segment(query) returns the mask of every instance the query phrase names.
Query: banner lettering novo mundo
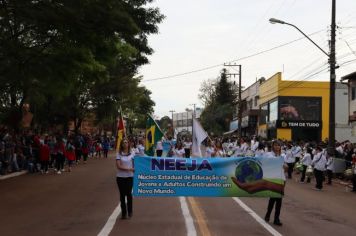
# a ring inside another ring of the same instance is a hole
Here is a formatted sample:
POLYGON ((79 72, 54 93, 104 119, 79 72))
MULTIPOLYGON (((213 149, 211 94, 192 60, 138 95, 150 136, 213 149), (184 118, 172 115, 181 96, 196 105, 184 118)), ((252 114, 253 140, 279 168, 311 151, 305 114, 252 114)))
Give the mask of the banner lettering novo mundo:
POLYGON ((283 158, 252 158, 248 157, 226 158, 166 158, 144 157, 135 157, 134 162, 135 167, 134 184, 134 196, 149 196, 168 197, 183 196, 228 197, 282 197, 284 189, 284 181, 283 158))

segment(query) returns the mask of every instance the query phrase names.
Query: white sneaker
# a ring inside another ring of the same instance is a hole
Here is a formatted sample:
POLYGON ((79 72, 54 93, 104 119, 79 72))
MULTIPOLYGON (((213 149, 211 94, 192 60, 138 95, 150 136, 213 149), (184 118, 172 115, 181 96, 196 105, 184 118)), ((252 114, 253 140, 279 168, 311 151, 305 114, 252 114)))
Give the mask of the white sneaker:
POLYGON ((58 171, 57 174, 61 174, 61 171, 58 171))

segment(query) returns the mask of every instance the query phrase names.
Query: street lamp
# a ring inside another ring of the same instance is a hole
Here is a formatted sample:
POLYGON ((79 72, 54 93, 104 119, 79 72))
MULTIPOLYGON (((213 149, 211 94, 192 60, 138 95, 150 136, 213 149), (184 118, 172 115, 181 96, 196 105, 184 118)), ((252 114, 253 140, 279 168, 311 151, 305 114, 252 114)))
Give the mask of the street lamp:
POLYGON ((336 77, 335 70, 336 64, 335 51, 336 33, 335 35, 336 29, 336 0, 332 0, 332 7, 331 28, 330 53, 327 53, 320 47, 309 37, 302 31, 296 26, 278 19, 272 18, 268 21, 273 24, 285 24, 293 27, 301 33, 310 41, 316 46, 326 55, 327 55, 330 68, 330 79, 329 102, 329 131, 328 150, 328 154, 333 157, 335 153, 335 81, 336 77))

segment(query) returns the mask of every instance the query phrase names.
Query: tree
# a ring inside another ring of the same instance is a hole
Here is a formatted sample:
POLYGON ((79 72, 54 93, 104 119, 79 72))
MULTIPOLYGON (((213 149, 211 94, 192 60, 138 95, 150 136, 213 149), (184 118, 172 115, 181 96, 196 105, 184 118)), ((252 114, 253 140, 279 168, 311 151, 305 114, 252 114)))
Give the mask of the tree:
POLYGON ((30 103, 36 121, 45 126, 53 122, 54 117, 65 123, 70 119, 75 121, 76 127, 80 126, 81 121, 86 114, 97 111, 101 119, 108 119, 116 114, 120 103, 127 107, 140 101, 145 102, 148 107, 141 110, 152 110, 154 103, 149 97, 150 93, 143 87, 138 86, 138 79, 134 78, 137 72, 138 67, 148 62, 147 55, 152 54, 152 49, 148 46, 147 39, 148 34, 157 33, 157 24, 161 22, 163 18, 158 9, 146 7, 152 0, 108 0, 104 1, 84 0, 71 1, 67 0, 43 0, 39 1, 17 0, 0 0, 0 121, 17 128, 21 119, 21 110, 24 103, 30 103), (110 93, 104 95, 100 94, 99 89, 106 89, 110 93), (109 108, 109 112, 102 112, 102 107, 109 108))
POLYGON ((202 113, 200 118, 202 124, 207 131, 212 132, 216 134, 221 134, 229 129, 229 124, 233 117, 233 114, 236 108, 237 101, 238 97, 237 91, 238 91, 237 87, 234 83, 227 80, 227 72, 225 69, 221 71, 220 79, 219 77, 215 82, 211 80, 203 83, 200 92, 199 97, 202 101, 205 106, 202 113))

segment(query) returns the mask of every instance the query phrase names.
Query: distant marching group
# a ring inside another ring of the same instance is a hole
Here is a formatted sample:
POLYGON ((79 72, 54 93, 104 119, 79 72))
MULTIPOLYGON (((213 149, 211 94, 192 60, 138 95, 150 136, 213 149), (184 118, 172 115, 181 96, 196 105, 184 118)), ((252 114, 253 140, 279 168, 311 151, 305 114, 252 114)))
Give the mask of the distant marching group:
MULTIPOLYGON (((302 173, 299 180, 300 183, 310 183, 312 175, 314 175, 316 182, 315 190, 321 190, 326 176, 328 185, 331 185, 333 176, 335 159, 328 156, 326 149, 326 143, 302 142, 294 142, 280 141, 281 145, 281 157, 284 158, 286 173, 288 178, 291 179, 294 171, 302 173)), ((255 137, 251 139, 244 138, 238 139, 237 138, 225 139, 217 138, 213 140, 207 139, 205 143, 205 151, 202 157, 267 157, 271 151, 271 141, 262 141, 255 137)), ((346 140, 345 142, 336 144, 336 157, 344 160, 346 168, 344 175, 345 178, 352 179, 353 187, 351 191, 356 192, 356 146, 346 140)), ((192 140, 188 137, 176 142, 175 145, 171 144, 171 147, 167 153, 167 157, 182 157, 189 158, 191 154, 192 140)), ((156 154, 158 157, 162 156, 163 145, 160 140, 156 145, 156 154)))
POLYGON ((38 172, 47 175, 52 168, 54 173, 60 174, 65 171, 65 165, 68 172, 72 171, 73 164, 79 164, 82 159, 84 164, 86 163, 89 157, 104 158, 108 158, 108 153, 114 142, 114 140, 107 137, 101 137, 99 136, 93 137, 89 134, 85 135, 76 135, 72 134, 65 138, 61 136, 41 135, 29 133, 22 135, 14 135, 7 132, 2 132, 0 135, 0 175, 6 174, 19 171, 26 170, 31 173, 38 172))

